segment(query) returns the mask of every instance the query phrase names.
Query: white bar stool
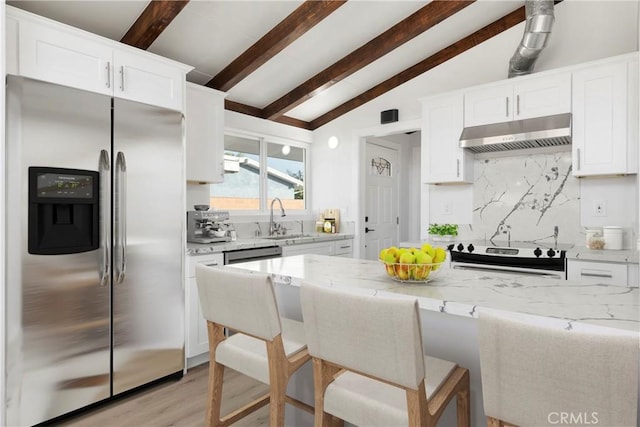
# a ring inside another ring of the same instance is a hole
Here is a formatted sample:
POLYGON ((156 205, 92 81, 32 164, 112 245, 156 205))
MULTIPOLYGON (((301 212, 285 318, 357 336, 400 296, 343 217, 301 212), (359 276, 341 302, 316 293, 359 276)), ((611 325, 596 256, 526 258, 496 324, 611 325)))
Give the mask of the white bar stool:
POLYGON ((270 427, 284 426, 284 404, 290 403, 313 414, 313 407, 286 395, 288 380, 294 372, 310 359, 307 349, 302 322, 280 318, 270 275, 235 271, 198 264, 196 268, 196 277, 203 316, 207 320, 210 356, 207 419, 207 426, 227 426, 269 403, 270 427), (269 393, 220 419, 220 406, 222 398, 223 376, 225 365, 270 386, 269 393), (225 338, 224 331, 225 327, 237 333, 225 338))
POLYGON ((523 426, 592 425, 619 427, 637 427, 639 343, 638 332, 623 331, 596 326, 588 330, 565 330, 555 321, 531 316, 483 311, 479 313, 479 344, 484 408, 488 426, 523 426))
POLYGON ((469 389, 469 371, 453 363, 424 355, 418 305, 416 300, 404 297, 384 297, 359 294, 303 283, 301 289, 301 302, 309 353, 313 356, 315 400, 315 427, 340 424, 344 421, 361 426, 435 426, 449 401, 456 396, 458 427, 468 427, 470 422, 469 389))

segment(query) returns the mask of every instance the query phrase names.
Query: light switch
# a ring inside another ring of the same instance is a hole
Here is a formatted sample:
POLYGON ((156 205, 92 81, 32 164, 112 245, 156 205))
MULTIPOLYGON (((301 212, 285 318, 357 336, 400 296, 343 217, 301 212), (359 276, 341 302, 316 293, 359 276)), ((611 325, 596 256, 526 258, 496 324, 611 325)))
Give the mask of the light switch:
POLYGON ((596 217, 605 217, 607 216, 606 211, 606 202, 603 200, 595 200, 593 204, 593 216, 596 217))

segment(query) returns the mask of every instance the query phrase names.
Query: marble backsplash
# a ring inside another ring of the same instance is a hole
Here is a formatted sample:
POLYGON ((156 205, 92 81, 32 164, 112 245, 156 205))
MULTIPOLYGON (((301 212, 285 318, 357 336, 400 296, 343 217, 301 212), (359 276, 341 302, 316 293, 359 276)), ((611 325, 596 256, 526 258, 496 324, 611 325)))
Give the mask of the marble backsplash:
POLYGON ((584 230, 580 223, 580 183, 571 173, 572 164, 570 151, 548 154, 531 154, 522 156, 476 159, 474 163, 475 182, 473 189, 473 226, 462 226, 459 237, 475 239, 487 239, 495 241, 523 241, 551 245, 558 243, 574 243, 584 240, 584 230))

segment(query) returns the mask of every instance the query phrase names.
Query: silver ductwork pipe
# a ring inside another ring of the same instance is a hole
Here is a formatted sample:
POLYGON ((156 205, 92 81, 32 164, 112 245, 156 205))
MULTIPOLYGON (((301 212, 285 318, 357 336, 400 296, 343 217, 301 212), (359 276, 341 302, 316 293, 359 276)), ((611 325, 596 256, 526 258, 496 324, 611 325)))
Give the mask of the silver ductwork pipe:
POLYGON ((509 63, 509 69, 508 78, 528 74, 532 72, 536 61, 539 55, 546 45, 551 32, 554 20, 554 0, 525 0, 526 24, 523 37, 519 45, 509 63))

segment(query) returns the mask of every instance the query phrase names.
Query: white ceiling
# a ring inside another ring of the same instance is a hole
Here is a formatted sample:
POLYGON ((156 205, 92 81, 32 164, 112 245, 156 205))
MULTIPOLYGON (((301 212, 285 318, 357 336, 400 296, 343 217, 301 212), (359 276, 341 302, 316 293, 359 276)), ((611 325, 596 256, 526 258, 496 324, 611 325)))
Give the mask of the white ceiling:
MULTIPOLYGON (((250 75, 228 91, 227 99, 261 109, 424 6, 429 1, 404 1, 398 0, 378 1, 350 0, 250 75)), ((236 1, 191 0, 148 49, 152 52, 196 67, 187 77, 189 81, 204 84, 303 3, 299 0, 275 1, 246 0, 236 1)), ((285 115, 306 121, 312 120, 460 39, 523 5, 524 0, 480 0, 419 36, 290 111, 285 115)), ((8 4, 119 41, 147 5, 148 1, 58 1, 9 0, 8 4)))

